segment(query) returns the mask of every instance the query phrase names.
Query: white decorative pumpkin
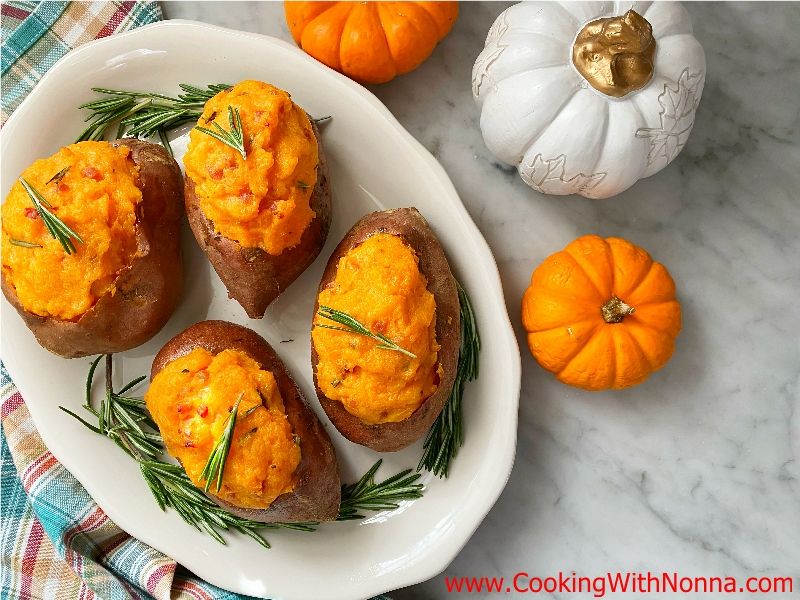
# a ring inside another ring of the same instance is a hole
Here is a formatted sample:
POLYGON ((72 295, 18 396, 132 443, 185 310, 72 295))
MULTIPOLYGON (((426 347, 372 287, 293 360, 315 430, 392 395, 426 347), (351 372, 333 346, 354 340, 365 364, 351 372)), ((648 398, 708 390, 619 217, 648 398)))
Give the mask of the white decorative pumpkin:
POLYGON ((480 124, 486 145, 497 158, 517 167, 523 181, 544 194, 578 194, 591 198, 606 198, 624 191, 638 180, 660 171, 676 157, 687 141, 705 81, 705 54, 692 33, 690 18, 679 2, 523 2, 504 10, 490 29, 486 43, 472 70, 473 97, 482 106, 480 124))

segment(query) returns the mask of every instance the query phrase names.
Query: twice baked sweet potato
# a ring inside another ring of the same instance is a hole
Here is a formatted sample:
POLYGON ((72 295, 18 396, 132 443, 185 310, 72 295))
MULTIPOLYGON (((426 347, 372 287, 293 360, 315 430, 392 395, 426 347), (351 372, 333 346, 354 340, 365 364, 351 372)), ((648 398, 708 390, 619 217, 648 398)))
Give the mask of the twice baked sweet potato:
POLYGON ((441 411, 449 396, 456 374, 460 342, 460 308, 456 283, 440 243, 420 213, 413 207, 372 213, 359 220, 339 244, 330 258, 320 283, 315 311, 311 350, 315 385, 321 405, 336 428, 349 440, 379 451, 394 451, 405 447, 424 436, 441 411), (334 314, 350 316, 368 330, 389 339, 390 343, 351 331, 345 321, 328 318, 334 314))
POLYGON ((129 350, 147 341, 163 327, 178 303, 181 287, 180 223, 183 213, 182 179, 178 165, 161 146, 134 139, 125 139, 112 142, 83 142, 65 147, 53 156, 36 162, 20 176, 45 198, 53 213, 82 239, 70 238, 75 250, 70 254, 50 232, 20 181, 16 183, 3 206, 3 248, 2 290, 11 305, 15 308, 43 347, 67 358, 129 350))
POLYGON ((203 487, 202 470, 228 419, 233 406, 239 402, 229 455, 226 462, 220 492, 212 484, 207 494, 212 500, 233 514, 261 522, 294 522, 334 520, 338 515, 341 487, 337 458, 329 437, 276 353, 264 339, 248 328, 222 321, 204 321, 190 327, 170 340, 154 358, 151 373, 151 386, 145 396, 147 407, 160 429, 168 451, 181 461, 190 479, 199 487, 203 487))
POLYGON ((228 126, 227 107, 236 107, 248 142, 245 159, 239 152, 195 128, 190 134, 191 142, 184 160, 186 168, 185 197, 187 217, 196 239, 233 299, 237 301, 251 318, 261 318, 269 304, 312 263, 325 243, 331 222, 331 191, 326 162, 318 128, 303 110, 294 104, 287 93, 262 82, 245 81, 209 100, 198 123, 201 127, 218 121, 228 126))

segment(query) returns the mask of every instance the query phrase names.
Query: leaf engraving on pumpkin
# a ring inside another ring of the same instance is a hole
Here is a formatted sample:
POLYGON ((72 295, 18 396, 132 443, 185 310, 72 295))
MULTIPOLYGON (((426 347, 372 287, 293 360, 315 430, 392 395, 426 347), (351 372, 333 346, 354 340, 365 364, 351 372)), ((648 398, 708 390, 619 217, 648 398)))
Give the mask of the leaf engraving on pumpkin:
POLYGON ((673 160, 682 149, 688 138, 694 123, 694 115, 700 99, 699 88, 702 77, 701 71, 690 75, 688 68, 683 70, 678 80, 672 88, 669 83, 664 85, 664 90, 657 98, 662 108, 660 112, 661 128, 639 128, 634 135, 638 138, 650 138, 651 145, 647 161, 649 166, 658 159, 664 159, 667 164, 673 160))
POLYGON ((525 183, 540 192, 548 194, 564 195, 578 193, 593 189, 606 177, 607 173, 595 173, 588 175, 579 173, 568 179, 565 179, 566 158, 564 154, 548 160, 544 160, 541 154, 537 154, 532 161, 520 164, 519 169, 520 174, 525 183))
POLYGON ((507 44, 501 43, 504 33, 509 29, 509 25, 506 20, 506 16, 504 12, 499 19, 493 24, 488 33, 486 42, 486 46, 479 56, 473 68, 472 83, 473 98, 478 98, 485 84, 494 85, 488 72, 494 62, 500 57, 507 47, 507 44), (493 47, 489 44, 496 43, 493 47))

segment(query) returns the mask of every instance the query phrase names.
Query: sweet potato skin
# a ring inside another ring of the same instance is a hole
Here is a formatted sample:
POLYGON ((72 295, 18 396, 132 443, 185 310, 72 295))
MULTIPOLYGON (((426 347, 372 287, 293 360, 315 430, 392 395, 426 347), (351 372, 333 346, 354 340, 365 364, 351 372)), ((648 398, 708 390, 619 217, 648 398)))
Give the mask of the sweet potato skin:
MULTIPOLYGON (((436 304, 436 337, 440 346, 439 359, 443 372, 438 388, 408 419, 396 423, 368 424, 348 412, 340 402, 328 398, 319 387, 317 377, 318 356, 312 340, 311 353, 315 388, 322 407, 333 424, 342 435, 352 441, 378 451, 397 451, 410 445, 425 435, 442 410, 450 394, 456 375, 460 345, 460 308, 456 282, 439 241, 421 214, 414 208, 402 208, 370 213, 357 222, 335 249, 328 262, 319 286, 318 294, 335 279, 338 263, 345 254, 371 236, 382 232, 398 236, 415 251, 419 259, 420 272, 426 277, 429 291, 433 294, 436 304)), ((320 306, 317 300, 314 311, 315 316, 320 306)))
POLYGON ((270 371, 275 378, 294 433, 300 437, 301 461, 296 470, 297 482, 293 491, 281 495, 266 509, 240 508, 207 493, 208 497, 231 513, 241 517, 265 523, 282 522, 328 521, 336 519, 339 511, 341 484, 337 459, 333 446, 327 433, 314 412, 307 405, 303 395, 273 348, 260 336, 252 330, 229 322, 212 320, 199 322, 173 337, 157 354, 152 364, 151 380, 171 361, 187 354, 197 347, 201 347, 216 355, 227 348, 242 351, 258 362, 262 369, 270 371))
POLYGON ((229 296, 239 302, 250 318, 262 318, 269 304, 279 296, 316 258, 326 241, 331 221, 331 189, 326 161, 318 128, 312 120, 313 131, 317 140, 319 161, 316 183, 310 199, 310 207, 317 214, 302 235, 299 243, 278 255, 271 255, 260 248, 244 248, 236 241, 215 232, 213 224, 202 211, 195 190, 194 182, 187 177, 185 181, 185 200, 187 217, 195 238, 229 292, 229 296))
POLYGON ((41 345, 49 351, 66 358, 125 351, 137 347, 151 338, 164 326, 178 304, 182 285, 182 269, 180 243, 181 223, 183 212, 183 188, 181 172, 177 164, 161 146, 131 138, 113 142, 115 146, 123 145, 130 148, 132 161, 139 167, 139 187, 142 191, 142 199, 137 207, 136 234, 137 252, 130 265, 119 274, 115 282, 115 292, 103 295, 93 307, 74 322, 45 317, 26 311, 19 301, 14 288, 3 275, 2 290, 9 303, 15 308, 41 345))

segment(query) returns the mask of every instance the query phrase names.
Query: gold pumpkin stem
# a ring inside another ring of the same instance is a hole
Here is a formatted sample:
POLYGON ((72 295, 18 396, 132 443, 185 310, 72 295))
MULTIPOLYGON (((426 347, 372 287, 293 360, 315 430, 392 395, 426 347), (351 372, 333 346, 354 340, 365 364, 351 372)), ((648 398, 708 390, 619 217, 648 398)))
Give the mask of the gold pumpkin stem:
POLYGON ((635 312, 635 308, 628 305, 617 297, 615 295, 601 307, 601 313, 605 322, 610 324, 621 323, 625 317, 635 312))
POLYGON ((652 33, 652 26, 646 19, 633 10, 628 10, 624 15, 596 20, 586 24, 577 35, 572 51, 572 59, 576 68, 592 87, 609 96, 620 98, 631 92, 642 88, 651 80, 654 70, 655 40, 652 33))

